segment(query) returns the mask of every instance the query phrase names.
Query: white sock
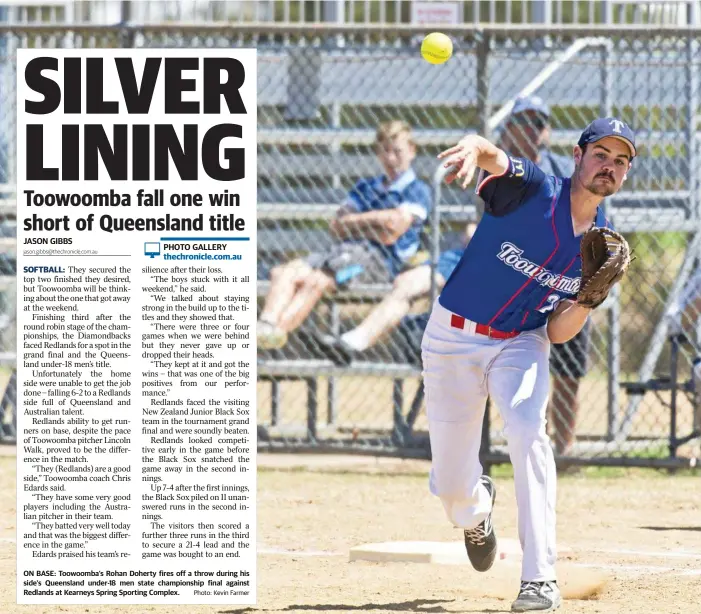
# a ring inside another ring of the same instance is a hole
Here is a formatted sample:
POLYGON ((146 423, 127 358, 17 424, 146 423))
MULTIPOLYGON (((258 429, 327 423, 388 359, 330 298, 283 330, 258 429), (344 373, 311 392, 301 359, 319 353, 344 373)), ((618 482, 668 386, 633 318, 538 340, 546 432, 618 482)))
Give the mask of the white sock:
POLYGON ((354 329, 342 335, 341 338, 348 346, 357 351, 364 351, 370 346, 369 340, 363 332, 357 329, 354 329))

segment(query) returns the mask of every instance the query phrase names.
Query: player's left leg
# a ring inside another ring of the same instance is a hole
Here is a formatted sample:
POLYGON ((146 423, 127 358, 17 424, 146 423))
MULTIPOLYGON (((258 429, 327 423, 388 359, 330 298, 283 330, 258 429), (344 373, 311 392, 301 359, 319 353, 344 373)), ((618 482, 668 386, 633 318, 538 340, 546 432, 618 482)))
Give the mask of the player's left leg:
POLYGON ((422 343, 423 373, 432 462, 429 477, 429 491, 441 500, 447 517, 453 526, 463 529, 467 553, 474 567, 479 571, 488 571, 495 559, 497 545, 491 517, 495 493, 493 483, 483 475, 479 456, 482 426, 487 395, 484 383, 485 368, 494 354, 494 345, 483 337, 469 334, 450 325, 451 314, 436 301, 426 327, 422 343))
POLYGON ((524 611, 557 607, 561 601, 556 581, 555 563, 556 559, 556 471, 553 453, 546 431, 546 413, 549 391, 549 355, 550 345, 544 328, 527 332, 504 342, 504 346, 492 363, 487 376, 488 391, 504 420, 510 456, 513 468, 518 511, 519 536, 523 550, 522 581, 521 592, 513 607, 516 611, 524 611))

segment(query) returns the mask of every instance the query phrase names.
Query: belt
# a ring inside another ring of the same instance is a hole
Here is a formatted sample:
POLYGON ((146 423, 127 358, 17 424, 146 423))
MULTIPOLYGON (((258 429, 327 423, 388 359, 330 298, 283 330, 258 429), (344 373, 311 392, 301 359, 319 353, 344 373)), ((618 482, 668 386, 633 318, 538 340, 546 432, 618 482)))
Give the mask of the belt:
MULTIPOLYGON (((487 336, 492 339, 507 339, 515 337, 519 335, 520 331, 505 332, 494 329, 487 325, 479 324, 475 324, 475 333, 487 336)), ((460 329, 464 329, 466 319, 463 317, 456 314, 451 314, 451 326, 460 329)))

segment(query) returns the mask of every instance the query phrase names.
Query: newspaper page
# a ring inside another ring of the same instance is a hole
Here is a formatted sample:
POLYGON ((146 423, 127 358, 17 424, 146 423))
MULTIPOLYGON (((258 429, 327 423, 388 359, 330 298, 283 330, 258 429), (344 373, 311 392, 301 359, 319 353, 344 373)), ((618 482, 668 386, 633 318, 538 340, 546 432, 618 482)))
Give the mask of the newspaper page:
POLYGON ((17 57, 18 203, 18 447, 17 602, 21 604, 250 604, 256 603, 256 357, 255 353, 256 239, 256 50, 152 49, 20 50, 17 57))

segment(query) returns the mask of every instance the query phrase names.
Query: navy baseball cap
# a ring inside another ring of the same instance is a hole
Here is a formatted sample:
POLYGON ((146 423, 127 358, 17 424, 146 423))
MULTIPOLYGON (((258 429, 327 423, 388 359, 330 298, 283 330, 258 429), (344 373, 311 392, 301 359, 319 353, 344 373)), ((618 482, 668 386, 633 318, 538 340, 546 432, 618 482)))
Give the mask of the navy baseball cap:
POLYGON ((513 107, 511 111, 511 115, 516 115, 528 111, 533 111, 539 113, 545 117, 546 119, 550 117, 550 111, 548 105, 538 96, 530 95, 532 96, 525 96, 517 98, 514 103, 513 107))
POLYGON ((624 122, 613 117, 598 118, 588 125, 582 133, 578 142, 579 147, 585 144, 594 143, 606 137, 611 137, 616 138, 624 142, 629 147, 631 154, 631 159, 637 155, 635 143, 635 136, 632 130, 624 122))

